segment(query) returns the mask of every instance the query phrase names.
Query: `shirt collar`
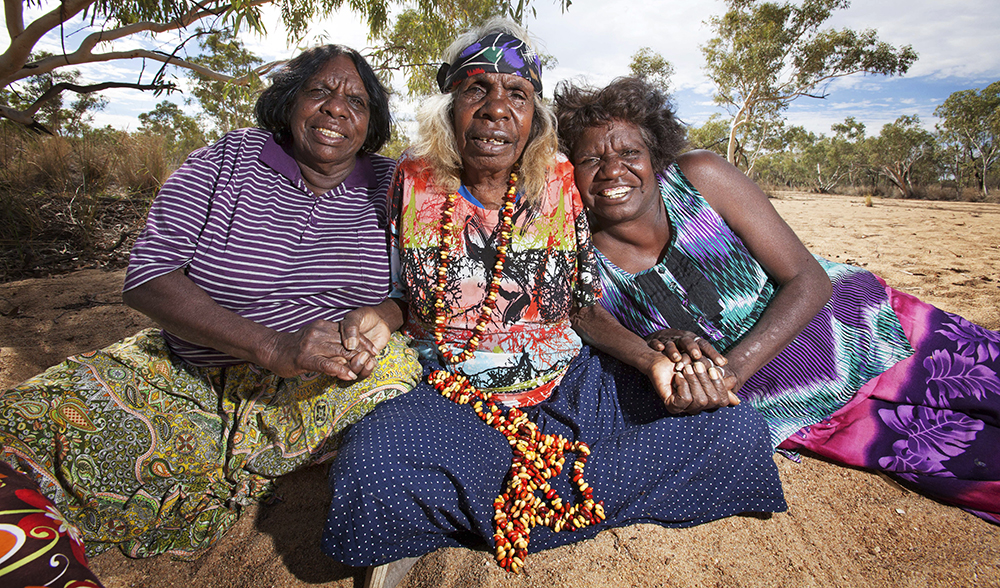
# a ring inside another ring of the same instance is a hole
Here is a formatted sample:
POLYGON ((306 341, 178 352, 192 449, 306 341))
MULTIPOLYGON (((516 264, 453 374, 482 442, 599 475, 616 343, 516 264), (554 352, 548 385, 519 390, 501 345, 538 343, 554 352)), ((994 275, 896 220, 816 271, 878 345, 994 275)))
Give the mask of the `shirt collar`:
MULTIPOLYGON (((264 144, 259 159, 275 171, 288 179, 295 185, 302 177, 301 170, 292 155, 290 147, 285 147, 278 144, 272 134, 264 144)), ((348 187, 371 187, 377 182, 370 156, 366 154, 360 154, 352 171, 342 184, 332 191, 339 192, 348 187)))

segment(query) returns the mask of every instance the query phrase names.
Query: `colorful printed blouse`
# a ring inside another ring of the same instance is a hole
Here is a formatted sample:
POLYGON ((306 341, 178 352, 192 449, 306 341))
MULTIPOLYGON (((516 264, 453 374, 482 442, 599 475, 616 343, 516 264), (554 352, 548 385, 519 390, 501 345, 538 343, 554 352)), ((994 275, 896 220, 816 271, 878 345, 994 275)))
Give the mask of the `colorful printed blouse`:
MULTIPOLYGON (((667 327, 690 330, 710 340, 722 353, 730 349, 747 334, 776 295, 777 287, 741 240, 703 198, 674 164, 657 177, 670 220, 673 236, 664 258, 653 268, 634 274, 623 271, 597 251, 599 271, 604 291, 601 303, 626 327, 643 336, 667 327)), ((864 383, 913 353, 883 286, 873 274, 862 269, 817 258, 834 284, 832 298, 788 347, 750 378, 738 392, 767 419, 774 447, 801 428, 819 422, 846 404, 864 383)))
MULTIPOLYGON (((518 196, 510 245, 502 273, 498 302, 473 359, 455 365, 477 386, 500 395, 505 404, 532 405, 547 398, 583 344, 569 323, 572 309, 593 305, 600 295, 589 228, 570 164, 561 155, 550 174, 543 201, 532 207, 518 196)), ((406 300, 409 306, 404 332, 413 338, 422 358, 439 361, 433 333, 442 216, 448 192, 434 184, 431 170, 420 161, 404 155, 398 165, 389 204, 393 286, 392 296, 406 300)), ((460 353, 476 326, 495 263, 500 211, 486 210, 463 186, 453 214, 455 233, 447 269, 445 341, 454 353, 460 353)))

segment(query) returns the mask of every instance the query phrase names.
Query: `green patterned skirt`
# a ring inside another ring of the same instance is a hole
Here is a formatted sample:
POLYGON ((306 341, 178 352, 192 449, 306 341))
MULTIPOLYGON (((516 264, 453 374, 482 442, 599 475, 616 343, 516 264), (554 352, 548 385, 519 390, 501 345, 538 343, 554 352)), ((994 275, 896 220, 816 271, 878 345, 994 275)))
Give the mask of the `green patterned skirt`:
POLYGON ((421 376, 420 364, 404 337, 394 334, 368 379, 347 383, 324 375, 282 378, 249 363, 223 368, 193 368, 172 354, 156 330, 150 329, 96 352, 77 355, 0 395, 0 458, 30 476, 70 522, 77 524, 90 556, 116 545, 133 558, 169 553, 182 558, 196 558, 236 522, 242 508, 268 494, 275 478, 304 466, 324 462, 334 456, 343 430, 369 412, 380 402, 410 390, 421 376))

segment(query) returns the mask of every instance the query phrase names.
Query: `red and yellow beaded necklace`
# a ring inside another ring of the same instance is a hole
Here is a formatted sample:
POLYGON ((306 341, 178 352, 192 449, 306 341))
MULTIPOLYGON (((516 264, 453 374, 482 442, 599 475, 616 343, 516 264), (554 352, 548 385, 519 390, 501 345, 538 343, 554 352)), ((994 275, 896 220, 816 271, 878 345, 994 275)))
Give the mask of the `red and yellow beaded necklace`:
MULTIPOLYGON (((442 395, 459 404, 471 403, 477 415, 486 423, 505 435, 514 452, 513 463, 503 491, 495 501, 494 534, 496 561, 506 570, 517 573, 526 559, 530 530, 537 525, 549 526, 554 532, 581 529, 604 519, 603 502, 593 501, 593 489, 583 480, 583 472, 590 450, 585 442, 571 442, 560 436, 541 433, 536 424, 517 408, 511 408, 505 415, 491 393, 478 390, 464 375, 436 369, 427 379, 442 395), (549 479, 560 474, 566 461, 566 453, 577 453, 571 477, 583 499, 575 505, 566 504, 548 483, 549 479)), ((512 172, 502 205, 496 261, 474 332, 460 353, 453 355, 444 341, 447 274, 454 229, 452 217, 459 194, 455 192, 447 198, 440 225, 440 261, 435 292, 435 315, 434 340, 445 363, 456 364, 472 358, 496 306, 503 266, 510 243, 517 175, 512 172)))

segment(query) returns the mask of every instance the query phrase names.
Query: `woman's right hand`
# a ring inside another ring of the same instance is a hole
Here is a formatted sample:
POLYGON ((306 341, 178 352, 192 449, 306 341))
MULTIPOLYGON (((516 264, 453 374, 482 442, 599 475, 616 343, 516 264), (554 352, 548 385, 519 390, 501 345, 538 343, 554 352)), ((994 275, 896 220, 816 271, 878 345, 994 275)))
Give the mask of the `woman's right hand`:
POLYGON ((274 332, 267 359, 261 365, 281 377, 292 377, 311 372, 322 373, 342 380, 351 381, 367 377, 375 367, 378 355, 388 340, 388 334, 383 338, 377 334, 379 330, 368 324, 369 329, 358 332, 356 325, 360 323, 351 321, 353 335, 345 336, 345 324, 350 314, 340 322, 317 320, 307 324, 294 333, 274 332), (367 331, 381 341, 381 348, 377 346, 363 334, 367 331))
POLYGON ((734 375, 726 375, 725 368, 713 364, 711 360, 704 358, 683 364, 681 371, 676 372, 673 381, 673 397, 672 406, 685 414, 693 414, 722 407, 739 405, 740 400, 733 391, 739 379, 734 375))
POLYGON ((698 360, 693 360, 685 354, 680 361, 675 362, 665 355, 662 360, 655 363, 650 375, 651 380, 663 399, 668 412, 675 414, 693 414, 722 407, 738 405, 740 401, 733 391, 738 383, 738 378, 732 374, 726 374, 721 366, 717 366, 710 360, 704 357, 698 360))

